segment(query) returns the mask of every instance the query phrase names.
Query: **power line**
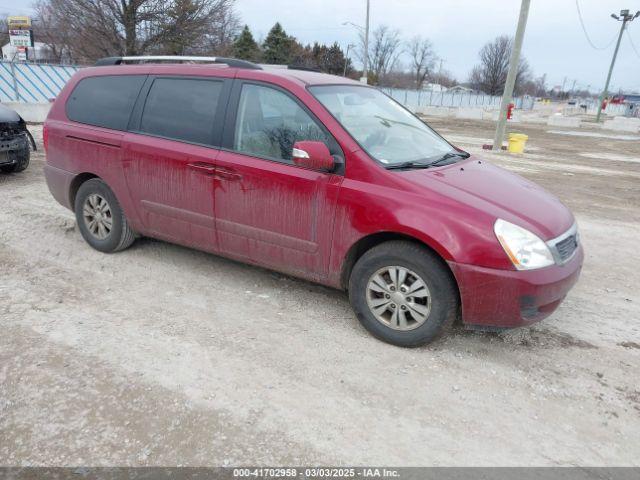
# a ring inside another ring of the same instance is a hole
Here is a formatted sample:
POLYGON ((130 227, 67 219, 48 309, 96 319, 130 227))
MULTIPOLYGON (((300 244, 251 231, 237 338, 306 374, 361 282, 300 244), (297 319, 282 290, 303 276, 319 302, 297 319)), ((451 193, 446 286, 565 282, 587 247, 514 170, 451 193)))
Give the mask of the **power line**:
POLYGON ((613 44, 616 39, 615 33, 612 39, 607 45, 603 47, 599 47, 594 44, 589 36, 585 26, 579 5, 579 1, 577 0, 575 2, 578 15, 582 29, 587 40, 591 47, 597 50, 604 50, 608 48, 613 44))
POLYGON ((626 33, 629 41, 631 45, 633 50, 638 57, 639 58, 640 58, 640 54, 634 43, 627 27, 626 33))

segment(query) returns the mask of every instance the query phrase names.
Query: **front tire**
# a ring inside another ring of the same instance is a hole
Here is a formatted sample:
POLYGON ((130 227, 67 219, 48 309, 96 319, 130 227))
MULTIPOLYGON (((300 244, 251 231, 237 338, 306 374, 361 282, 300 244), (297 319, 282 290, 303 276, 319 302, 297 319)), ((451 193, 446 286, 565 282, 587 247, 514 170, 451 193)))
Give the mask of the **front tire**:
POLYGON ((88 244, 95 249, 105 253, 111 253, 126 249, 135 241, 135 233, 129 226, 123 211, 117 199, 109 187, 101 179, 93 178, 82 184, 77 193, 74 206, 77 223, 83 237, 88 244))
POLYGON ((357 261, 350 276, 349 287, 349 298, 358 319, 367 330, 378 338, 388 343, 403 347, 416 347, 433 341, 452 325, 458 314, 459 304, 457 288, 450 272, 440 258, 422 246, 408 241, 389 241, 372 248, 357 261))

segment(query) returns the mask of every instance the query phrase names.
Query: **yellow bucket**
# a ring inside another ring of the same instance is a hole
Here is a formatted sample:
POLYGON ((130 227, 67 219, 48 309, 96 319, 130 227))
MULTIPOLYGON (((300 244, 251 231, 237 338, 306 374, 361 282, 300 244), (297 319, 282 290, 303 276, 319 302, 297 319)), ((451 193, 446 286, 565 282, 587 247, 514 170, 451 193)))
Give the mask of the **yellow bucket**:
POLYGON ((523 153, 526 142, 528 140, 528 136, 524 134, 516 133, 511 133, 508 137, 508 151, 512 153, 523 153))

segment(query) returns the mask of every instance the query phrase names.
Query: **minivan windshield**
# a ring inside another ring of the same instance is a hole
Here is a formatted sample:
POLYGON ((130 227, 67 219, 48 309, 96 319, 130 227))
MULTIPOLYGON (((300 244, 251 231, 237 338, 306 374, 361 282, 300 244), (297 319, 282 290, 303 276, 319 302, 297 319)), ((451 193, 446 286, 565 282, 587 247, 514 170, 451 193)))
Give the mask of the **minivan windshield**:
POLYGON ((447 159, 467 155, 457 151, 425 124, 392 99, 375 88, 351 85, 323 85, 310 87, 310 91, 330 112, 365 150, 372 157, 391 168, 406 165, 410 168, 420 164, 424 166, 438 161, 448 154, 447 159))

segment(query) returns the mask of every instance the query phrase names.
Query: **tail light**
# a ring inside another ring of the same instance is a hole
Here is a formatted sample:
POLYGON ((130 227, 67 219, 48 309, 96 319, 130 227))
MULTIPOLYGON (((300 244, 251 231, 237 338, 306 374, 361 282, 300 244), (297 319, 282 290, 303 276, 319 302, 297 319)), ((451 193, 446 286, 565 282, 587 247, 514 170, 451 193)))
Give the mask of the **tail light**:
POLYGON ((43 143, 45 151, 45 154, 48 149, 49 137, 49 133, 47 125, 46 126, 46 122, 43 127, 42 136, 43 134, 43 143))

